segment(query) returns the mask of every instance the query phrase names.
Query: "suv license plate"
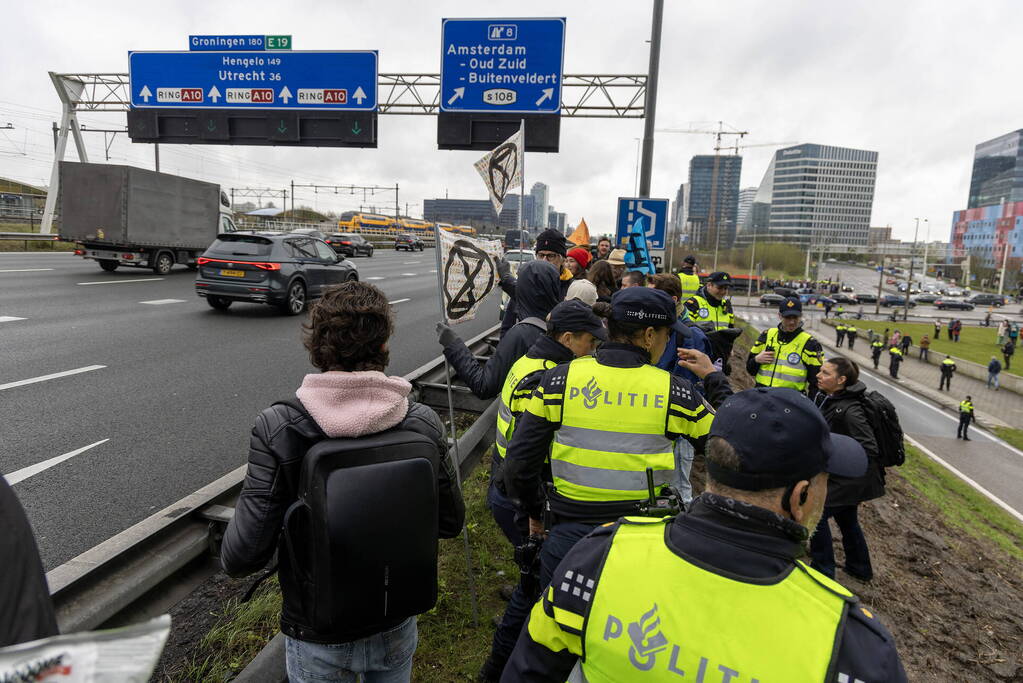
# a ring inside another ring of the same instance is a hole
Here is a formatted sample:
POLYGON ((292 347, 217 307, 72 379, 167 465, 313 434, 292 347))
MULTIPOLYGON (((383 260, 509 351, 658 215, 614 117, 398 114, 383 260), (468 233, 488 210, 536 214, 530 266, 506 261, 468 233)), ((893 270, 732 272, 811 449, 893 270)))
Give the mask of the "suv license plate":
POLYGON ((245 278, 245 271, 235 270, 220 270, 220 276, 228 277, 245 278))

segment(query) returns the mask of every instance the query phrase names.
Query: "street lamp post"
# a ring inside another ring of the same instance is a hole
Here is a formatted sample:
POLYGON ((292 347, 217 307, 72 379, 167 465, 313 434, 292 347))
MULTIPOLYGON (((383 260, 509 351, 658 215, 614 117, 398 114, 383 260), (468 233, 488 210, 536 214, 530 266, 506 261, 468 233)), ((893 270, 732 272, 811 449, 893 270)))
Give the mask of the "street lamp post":
POLYGON ((912 280, 915 261, 915 257, 920 219, 915 217, 915 227, 913 245, 910 257, 910 267, 908 272, 904 304, 904 314, 903 319, 905 322, 908 318, 910 300, 910 293, 912 285, 912 280))

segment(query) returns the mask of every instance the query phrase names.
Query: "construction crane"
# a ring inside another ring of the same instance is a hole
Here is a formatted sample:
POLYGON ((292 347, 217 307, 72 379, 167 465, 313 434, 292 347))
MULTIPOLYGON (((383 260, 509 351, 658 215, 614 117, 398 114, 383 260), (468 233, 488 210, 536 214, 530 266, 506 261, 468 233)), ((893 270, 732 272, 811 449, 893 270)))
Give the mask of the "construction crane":
POLYGON ((719 169, 719 158, 721 150, 733 147, 730 145, 722 146, 722 137, 732 135, 737 136, 735 147, 737 151, 743 137, 749 134, 749 131, 731 130, 725 130, 726 124, 718 120, 718 130, 682 129, 669 128, 661 129, 655 129, 656 132, 683 134, 707 134, 715 136, 714 159, 712 170, 710 204, 708 214, 706 239, 701 241, 708 245, 712 240, 714 244, 714 252, 713 267, 716 271, 717 266, 719 242, 719 233, 717 227, 717 189, 719 169))

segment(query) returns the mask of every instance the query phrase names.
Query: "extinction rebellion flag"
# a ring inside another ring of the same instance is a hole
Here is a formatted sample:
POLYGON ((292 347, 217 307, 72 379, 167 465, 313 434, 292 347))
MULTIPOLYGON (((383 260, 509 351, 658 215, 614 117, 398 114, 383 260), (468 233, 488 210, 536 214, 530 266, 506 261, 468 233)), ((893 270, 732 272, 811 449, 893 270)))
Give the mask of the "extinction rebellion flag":
POLYGON ((522 178, 523 150, 523 133, 521 129, 503 143, 477 161, 474 166, 483 179, 494 207, 496 214, 500 215, 506 196, 511 189, 521 184, 522 178))
POLYGON ((486 297, 499 284, 495 260, 502 256, 501 242, 497 240, 480 240, 438 229, 441 269, 439 274, 445 318, 448 323, 457 323, 472 320, 479 306, 486 297))

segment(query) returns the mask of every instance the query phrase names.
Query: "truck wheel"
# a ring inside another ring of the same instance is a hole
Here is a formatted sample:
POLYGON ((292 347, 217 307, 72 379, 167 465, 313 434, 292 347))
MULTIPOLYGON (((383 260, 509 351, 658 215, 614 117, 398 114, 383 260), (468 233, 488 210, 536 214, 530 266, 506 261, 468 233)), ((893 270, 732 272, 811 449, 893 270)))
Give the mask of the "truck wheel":
POLYGON ((286 315, 298 315, 304 311, 306 306, 306 290, 304 284, 300 281, 296 280, 289 286, 286 298, 280 306, 282 312, 286 315))
POLYGON ((206 300, 209 306, 217 310, 223 311, 228 309, 233 302, 229 299, 227 299, 217 296, 207 296, 206 300))
POLYGON ((99 264, 102 270, 109 272, 115 271, 118 268, 119 264, 116 260, 102 259, 104 260, 99 260, 99 264))
POLYGON ((152 267, 156 275, 166 275, 170 273, 174 264, 173 256, 168 252, 160 252, 156 257, 152 267))
POLYGON ((373 257, 374 249, 372 248, 370 248, 367 254, 367 257, 371 258, 373 257))

